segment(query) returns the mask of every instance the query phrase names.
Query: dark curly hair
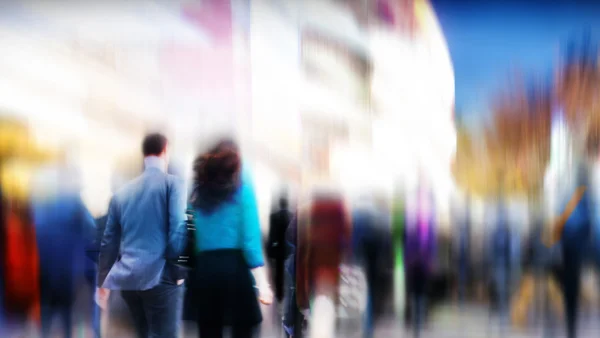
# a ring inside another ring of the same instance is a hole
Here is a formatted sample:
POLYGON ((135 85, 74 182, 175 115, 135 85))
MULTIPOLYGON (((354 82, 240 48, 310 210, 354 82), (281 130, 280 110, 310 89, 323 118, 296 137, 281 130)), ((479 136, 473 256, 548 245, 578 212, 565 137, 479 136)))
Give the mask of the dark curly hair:
POLYGON ((194 174, 194 190, 191 197, 193 205, 207 212, 211 212, 222 203, 231 198, 238 189, 240 185, 240 180, 241 161, 237 144, 232 140, 227 139, 219 141, 215 146, 205 153, 198 156, 194 162, 193 168, 194 174))

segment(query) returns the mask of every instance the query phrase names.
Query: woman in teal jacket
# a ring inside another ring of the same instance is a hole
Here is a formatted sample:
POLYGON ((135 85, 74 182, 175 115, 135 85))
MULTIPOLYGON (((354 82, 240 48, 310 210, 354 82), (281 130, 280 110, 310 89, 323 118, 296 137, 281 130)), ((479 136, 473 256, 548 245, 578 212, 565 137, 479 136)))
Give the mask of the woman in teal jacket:
POLYGON ((190 282, 194 297, 193 301, 197 311, 197 321, 200 337, 222 338, 224 326, 231 326, 234 338, 252 337, 262 320, 262 316, 257 297, 265 304, 272 303, 272 296, 263 267, 264 260, 257 204, 252 183, 248 171, 241 171, 241 162, 237 146, 231 141, 226 140, 220 142, 208 152, 198 157, 194 164, 194 189, 191 201, 194 211, 196 225, 197 267, 190 282))

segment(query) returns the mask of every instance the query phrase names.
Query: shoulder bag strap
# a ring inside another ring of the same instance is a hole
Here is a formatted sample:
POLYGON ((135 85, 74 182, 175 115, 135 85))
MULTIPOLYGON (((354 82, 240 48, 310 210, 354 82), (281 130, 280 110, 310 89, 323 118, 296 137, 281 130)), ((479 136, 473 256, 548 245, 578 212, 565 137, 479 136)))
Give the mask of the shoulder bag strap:
MULTIPOLYGON (((554 233, 562 233, 562 230, 576 207, 578 205, 587 189, 587 187, 583 186, 578 188, 569 201, 560 217, 556 220, 550 230, 554 233)), ((558 236, 554 240, 552 244, 558 240, 559 240, 558 236)))

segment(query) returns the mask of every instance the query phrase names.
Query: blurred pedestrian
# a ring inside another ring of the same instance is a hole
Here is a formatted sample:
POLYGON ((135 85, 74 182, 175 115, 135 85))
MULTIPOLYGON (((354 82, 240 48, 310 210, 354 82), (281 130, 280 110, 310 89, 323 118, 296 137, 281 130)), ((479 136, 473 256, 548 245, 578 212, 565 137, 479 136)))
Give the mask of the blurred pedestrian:
POLYGON ((425 318, 428 286, 432 277, 435 254, 435 240, 433 198, 425 186, 421 186, 418 191, 417 202, 414 208, 408 210, 414 214, 406 223, 405 264, 408 291, 407 304, 411 310, 407 312, 410 317, 415 337, 419 337, 425 318))
POLYGON ((41 314, 41 331, 42 337, 50 337, 52 320, 56 316, 60 316, 64 337, 70 337, 73 329, 72 313, 79 282, 89 273, 88 268, 95 263, 86 256, 94 242, 96 226, 92 217, 83 203, 80 196, 80 190, 76 178, 76 173, 70 168, 61 166, 43 172, 43 182, 37 182, 37 189, 44 189, 46 193, 36 193, 33 198, 32 205, 39 257, 41 314))
POLYGON ((200 337, 218 338, 223 336, 223 327, 231 327, 233 338, 253 337, 262 320, 262 316, 258 300, 264 304, 271 304, 273 296, 267 281, 256 198, 254 188, 248 170, 243 167, 238 148, 234 142, 229 140, 220 140, 214 147, 199 156, 194 163, 194 181, 190 204, 194 210, 194 219, 196 224, 197 266, 189 282, 189 287, 193 288, 194 304, 197 310, 197 321, 200 337))
POLYGON ((514 271, 512 259, 512 239, 513 233, 509 224, 506 218, 506 209, 501 200, 497 214, 497 223, 491 234, 488 256, 490 265, 492 294, 494 300, 493 304, 500 320, 500 329, 506 328, 509 324, 509 318, 511 291, 512 272, 514 271))
POLYGON ((99 262, 98 284, 101 299, 107 299, 108 290, 119 290, 130 310, 138 337, 149 337, 174 338, 179 336, 182 312, 185 272, 171 263, 177 259, 182 251, 185 241, 185 209, 187 197, 183 180, 166 173, 168 162, 168 143, 166 137, 160 134, 150 134, 145 137, 142 147, 145 169, 143 173, 120 189, 111 199, 107 220, 100 251, 99 262))
POLYGON ((311 330, 318 329, 319 325, 312 320, 319 317, 326 335, 330 333, 331 324, 335 322, 337 306, 339 302, 340 265, 350 249, 351 229, 350 217, 347 212, 343 198, 337 192, 321 191, 314 194, 307 217, 301 218, 298 230, 298 244, 296 262, 296 277, 297 299, 299 308, 311 310, 311 330), (320 313, 315 309, 310 308, 311 301, 319 299, 319 307, 326 313, 320 313))
POLYGON ((286 333, 287 337, 301 338, 302 336, 303 324, 305 319, 303 314, 297 303, 296 280, 296 258, 297 238, 299 210, 295 214, 292 218, 286 232, 286 237, 287 257, 285 263, 285 293, 283 321, 283 327, 286 333))
POLYGON ((352 214, 352 254, 354 263, 361 267, 365 274, 367 285, 367 304, 364 316, 364 321, 363 336, 366 338, 374 337, 375 319, 376 310, 380 308, 378 295, 384 291, 381 284, 382 276, 386 269, 385 249, 386 245, 385 241, 385 237, 380 235, 383 233, 389 234, 391 229, 389 213, 383 210, 382 206, 377 204, 375 196, 365 195, 361 199, 355 207, 352 214))
POLYGON ((562 215, 556 220, 552 227, 553 245, 558 242, 562 250, 562 269, 560 273, 566 317, 567 337, 572 338, 576 337, 579 301, 581 284, 581 274, 585 257, 589 252, 590 239, 592 238, 591 215, 591 194, 588 190, 589 181, 587 167, 583 164, 578 168, 577 177, 577 189, 567 199, 563 197, 563 206, 562 215))
POLYGON ((271 212, 269 220, 269 232, 267 246, 267 255, 270 260, 271 266, 271 279, 273 280, 275 288, 275 299, 279 302, 283 301, 284 292, 284 266, 287 250, 285 243, 285 235, 292 216, 289 207, 289 202, 287 194, 283 193, 278 200, 277 207, 271 212))

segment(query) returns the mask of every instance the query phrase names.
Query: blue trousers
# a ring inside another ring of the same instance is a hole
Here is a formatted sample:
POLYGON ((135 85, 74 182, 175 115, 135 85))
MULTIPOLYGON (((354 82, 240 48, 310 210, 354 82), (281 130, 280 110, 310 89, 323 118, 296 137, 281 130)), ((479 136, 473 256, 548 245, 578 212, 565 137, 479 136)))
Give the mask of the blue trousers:
POLYGON ((63 332, 63 337, 68 338, 72 337, 72 330, 73 326, 72 315, 73 306, 75 299, 75 284, 72 277, 73 272, 67 270, 67 273, 59 277, 57 270, 52 273, 42 273, 40 280, 40 294, 41 316, 41 334, 42 338, 50 336, 51 325, 54 318, 59 316, 63 332))
POLYGON ((91 323, 95 338, 100 338, 101 336, 100 326, 101 326, 100 320, 101 314, 101 310, 95 300, 96 278, 96 271, 92 270, 86 272, 86 279, 91 290, 91 297, 92 295, 91 304, 91 323))
MULTIPOLYGON (((287 336, 299 337, 298 338, 302 337, 302 326, 304 319, 302 314, 298 308, 296 300, 296 283, 295 276, 286 269, 284 282, 285 286, 283 326, 287 336)), ((291 263, 296 258, 293 254, 288 260, 286 266, 292 266, 291 263)))
POLYGON ((149 290, 139 291, 122 291, 121 293, 123 298, 130 310, 136 331, 139 338, 177 338, 179 334, 182 316, 183 302, 183 298, 185 287, 181 285, 162 283, 149 290))

